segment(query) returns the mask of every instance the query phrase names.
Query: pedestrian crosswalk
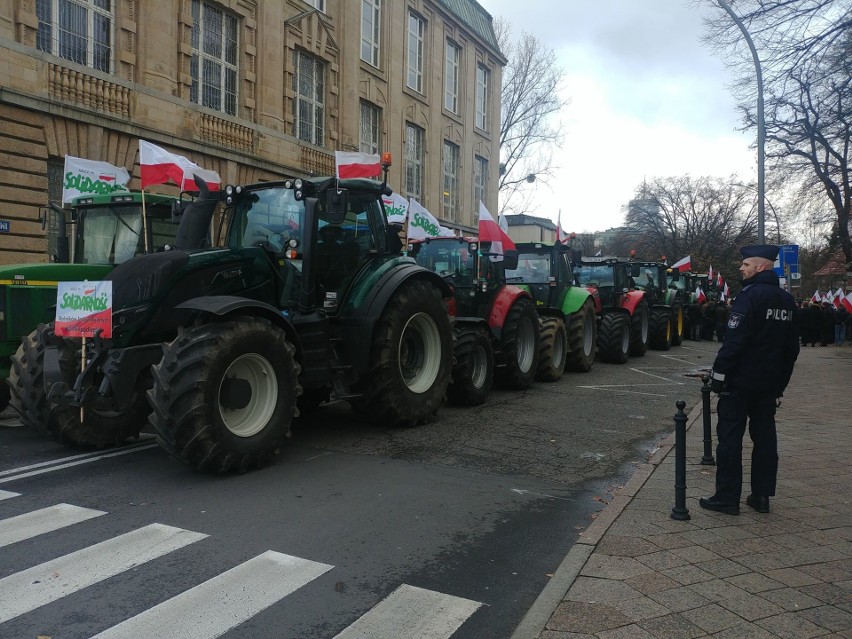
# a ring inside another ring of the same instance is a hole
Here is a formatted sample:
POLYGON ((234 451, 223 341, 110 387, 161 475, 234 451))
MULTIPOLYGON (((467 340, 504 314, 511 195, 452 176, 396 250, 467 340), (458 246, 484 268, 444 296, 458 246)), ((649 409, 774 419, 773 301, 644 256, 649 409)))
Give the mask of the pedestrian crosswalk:
MULTIPOLYGON (((216 639, 335 568, 331 565, 270 550, 228 569, 218 575, 117 624, 97 634, 93 639, 126 639, 144 637, 180 637, 184 639, 216 639)), ((158 523, 152 523, 9 575, 0 579, 0 636, 4 636, 3 624, 127 571, 139 569, 152 561, 205 539, 208 535, 158 523)), ((337 635, 335 639, 448 639, 472 616, 482 603, 401 583, 395 591, 337 635)), ((62 503, 0 520, 0 551, 12 549, 14 544, 106 515, 103 511, 62 503)), ((18 497, 17 493, 0 490, 0 501, 18 497)))

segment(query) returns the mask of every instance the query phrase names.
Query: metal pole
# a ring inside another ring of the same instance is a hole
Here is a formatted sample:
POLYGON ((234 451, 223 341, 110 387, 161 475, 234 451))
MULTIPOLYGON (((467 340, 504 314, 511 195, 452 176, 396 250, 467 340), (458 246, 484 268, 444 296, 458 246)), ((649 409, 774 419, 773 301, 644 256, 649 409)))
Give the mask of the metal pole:
POLYGON ((758 242, 762 245, 765 241, 764 227, 765 213, 764 195, 765 191, 765 128, 764 113, 763 80, 760 62, 755 45, 743 22, 733 11, 725 0, 717 0, 718 5, 726 11, 743 34, 751 52, 756 72, 757 88, 757 124, 758 128, 757 143, 758 158, 757 162, 758 184, 758 242))
POLYGON ((703 435, 704 453, 701 459, 701 465, 715 465, 715 461, 712 452, 711 412, 711 389, 709 376, 703 376, 702 380, 704 384, 701 389, 702 397, 703 435))
POLYGON ((677 520, 689 520, 691 517, 686 506, 686 429, 687 415, 683 412, 686 404, 682 399, 675 403, 678 410, 674 417, 675 423, 675 504, 671 512, 671 518, 677 520))

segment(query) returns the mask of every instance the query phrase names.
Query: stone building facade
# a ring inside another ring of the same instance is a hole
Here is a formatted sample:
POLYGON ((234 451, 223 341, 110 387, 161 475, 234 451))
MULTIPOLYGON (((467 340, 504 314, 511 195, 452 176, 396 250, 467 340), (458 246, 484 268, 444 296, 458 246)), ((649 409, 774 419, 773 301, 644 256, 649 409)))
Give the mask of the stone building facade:
MULTIPOLYGON (((390 151, 395 159, 388 182, 397 192, 415 197, 447 226, 470 231, 476 224, 479 199, 496 212, 499 159, 500 86, 505 59, 499 51, 489 14, 474 0, 170 0, 156 3, 137 0, 0 0, 0 222, 0 263, 46 261, 47 243, 38 219, 41 208, 61 198, 65 155, 105 161, 131 171, 131 189, 139 186, 138 140, 143 138, 219 173, 224 183, 249 183, 286 177, 334 174, 334 150, 390 151)), ((156 191, 177 192, 165 185, 156 191)))

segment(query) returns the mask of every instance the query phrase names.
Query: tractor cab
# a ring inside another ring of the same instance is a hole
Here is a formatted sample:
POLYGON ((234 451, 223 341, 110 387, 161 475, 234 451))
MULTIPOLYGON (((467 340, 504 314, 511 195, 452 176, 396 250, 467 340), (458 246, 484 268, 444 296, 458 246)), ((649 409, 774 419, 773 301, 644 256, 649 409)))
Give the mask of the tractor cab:
POLYGON ((633 261, 634 271, 638 271, 634 278, 637 288, 645 290, 651 300, 665 299, 669 287, 666 264, 660 262, 640 261, 633 261))
POLYGON ((578 285, 597 289, 603 307, 619 306, 618 297, 637 286, 631 273, 638 273, 638 269, 634 268, 626 261, 617 257, 602 256, 604 257, 582 257, 579 265, 575 268, 574 273, 578 285))
POLYGON ((506 282, 526 289, 530 292, 537 306, 552 308, 562 308, 565 295, 569 287, 574 284, 574 274, 568 259, 569 249, 562 244, 525 243, 518 245, 518 263, 516 269, 506 271, 506 282))

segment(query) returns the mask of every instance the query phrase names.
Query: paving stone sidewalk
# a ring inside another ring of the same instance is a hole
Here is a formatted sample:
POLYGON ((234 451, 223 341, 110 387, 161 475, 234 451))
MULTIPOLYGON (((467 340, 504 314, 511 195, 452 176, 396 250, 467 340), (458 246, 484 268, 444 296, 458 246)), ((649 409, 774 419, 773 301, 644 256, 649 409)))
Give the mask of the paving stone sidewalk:
MULTIPOLYGON (((852 347, 803 348, 792 380, 777 416, 780 464, 777 497, 771 499, 771 513, 759 515, 743 503, 749 491, 750 441, 745 435, 744 494, 739 517, 705 511, 698 506, 698 498, 714 493, 715 466, 701 465, 703 450, 703 421, 699 405, 689 415, 687 439, 687 506, 692 519, 679 522, 669 518, 674 501, 674 440, 672 435, 650 461, 641 467, 579 539, 511 639, 615 639, 772 638, 795 639, 852 637, 852 381, 852 347)), ((715 452, 715 397, 712 414, 715 452)))

